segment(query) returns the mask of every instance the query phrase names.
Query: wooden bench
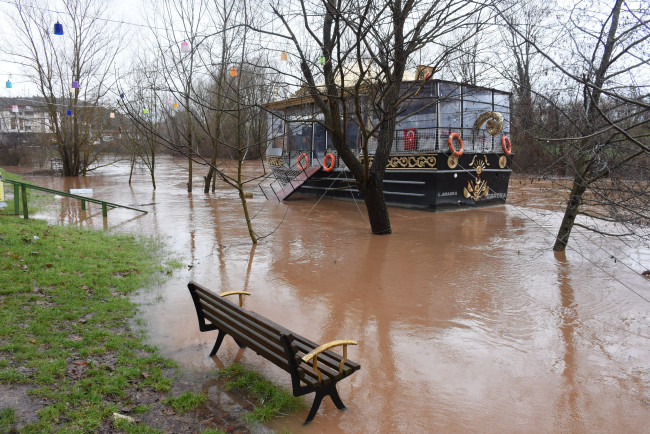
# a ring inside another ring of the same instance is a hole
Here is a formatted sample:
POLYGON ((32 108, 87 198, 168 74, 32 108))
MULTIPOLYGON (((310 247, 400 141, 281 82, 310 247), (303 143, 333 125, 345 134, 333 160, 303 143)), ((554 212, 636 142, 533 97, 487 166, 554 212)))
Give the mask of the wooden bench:
POLYGON ((338 409, 345 409, 336 389, 336 383, 360 369, 360 365, 347 359, 347 345, 356 345, 356 341, 346 340, 338 340, 320 346, 254 312, 241 308, 243 295, 251 295, 244 291, 234 291, 217 294, 194 282, 190 282, 188 286, 195 305, 200 332, 218 330, 218 335, 210 356, 216 355, 225 335, 230 335, 241 348, 249 348, 290 374, 292 382, 293 396, 301 396, 315 391, 314 400, 305 424, 309 423, 314 417, 324 397, 329 395, 338 409), (229 295, 239 295, 239 305, 225 299, 229 295), (343 346, 343 356, 329 350, 337 346, 343 346))

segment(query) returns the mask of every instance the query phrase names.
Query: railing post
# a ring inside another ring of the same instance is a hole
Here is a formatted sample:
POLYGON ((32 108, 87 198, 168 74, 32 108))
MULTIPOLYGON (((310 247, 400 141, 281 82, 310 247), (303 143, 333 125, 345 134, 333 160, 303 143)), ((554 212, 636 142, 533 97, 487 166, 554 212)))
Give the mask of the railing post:
POLYGON ((81 208, 82 210, 86 210, 86 201, 82 199, 81 202, 81 208))
POLYGON ((29 218, 28 214, 27 193, 27 188, 25 184, 22 184, 21 187, 22 193, 22 197, 23 209, 24 219, 28 219, 29 218))
POLYGON ((102 202, 102 213, 103 217, 107 217, 107 207, 106 202, 102 202))
POLYGON ((18 184, 14 184, 14 214, 19 216, 20 212, 20 185, 18 184))

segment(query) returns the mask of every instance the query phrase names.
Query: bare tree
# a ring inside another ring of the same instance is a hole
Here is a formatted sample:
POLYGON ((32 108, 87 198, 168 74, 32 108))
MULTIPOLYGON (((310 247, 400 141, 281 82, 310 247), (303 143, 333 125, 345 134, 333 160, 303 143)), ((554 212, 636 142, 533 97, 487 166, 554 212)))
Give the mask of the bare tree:
POLYGON ((438 71, 453 51, 468 39, 481 19, 480 12, 484 7, 480 2, 448 0, 434 2, 400 1, 345 2, 340 0, 311 1, 301 0, 296 8, 278 3, 273 6, 273 12, 281 21, 284 28, 280 35, 292 43, 302 74, 296 77, 302 85, 302 94, 312 98, 316 107, 324 116, 323 124, 331 136, 334 147, 352 175, 366 205, 373 234, 390 234, 392 230, 383 191, 383 180, 399 116, 403 113, 401 107, 419 91, 418 86, 403 86, 404 76, 408 68, 415 68, 417 55, 428 48, 426 64, 432 72, 438 71), (355 153, 346 139, 347 120, 353 120, 358 127, 361 140, 359 153, 355 153), (376 147, 373 157, 369 157, 369 146, 376 147), (366 116, 371 111, 372 119, 366 116))
POLYGON ((595 2, 578 2, 567 14, 565 40, 573 47, 563 46, 565 54, 571 47, 570 56, 559 55, 543 48, 503 14, 501 14, 518 36, 530 44, 553 65, 555 71, 565 77, 564 99, 560 101, 559 111, 571 127, 570 133, 560 138, 548 137, 541 140, 565 144, 563 157, 573 173, 567 204, 554 247, 557 252, 565 250, 573 227, 577 226, 607 235, 641 234, 639 230, 650 224, 650 199, 648 189, 650 148, 648 144, 648 128, 650 124, 648 95, 650 63, 648 44, 650 40, 650 12, 645 4, 616 0, 610 8, 595 2), (611 223, 623 224, 627 230, 621 231, 611 223))
POLYGON ((248 3, 228 1, 216 2, 210 8, 208 2, 200 1, 190 3, 168 0, 164 10, 173 12, 179 20, 189 19, 184 28, 193 29, 188 41, 179 41, 175 33, 163 34, 153 42, 157 56, 155 69, 161 73, 156 84, 151 86, 154 97, 159 103, 157 115, 145 120, 133 105, 131 100, 122 100, 122 107, 142 134, 154 137, 158 144, 186 156, 191 163, 200 164, 208 168, 204 191, 209 192, 210 177, 215 177, 238 190, 251 239, 255 244, 259 238, 252 228, 252 218, 249 214, 246 199, 250 194, 246 189, 259 178, 245 179, 242 167, 251 149, 256 156, 261 157, 262 131, 258 124, 260 116, 260 99, 265 93, 259 91, 265 87, 265 78, 259 79, 255 67, 255 62, 249 61, 249 46, 244 42, 251 38, 248 24, 253 23, 248 3), (217 158, 219 149, 224 149, 235 163, 234 174, 231 167, 223 167, 217 158), (201 136, 211 143, 209 155, 203 155, 198 148, 198 140, 201 136), (222 23, 217 31, 200 31, 203 22, 209 23, 216 22, 222 23), (172 95, 180 106, 177 111, 169 104, 161 104, 166 95, 172 95), (198 10, 204 21, 194 21, 198 10), (182 42, 188 42, 186 50, 182 42))
POLYGON ((44 2, 29 2, 15 0, 13 4, 15 8, 8 18, 16 33, 12 44, 3 44, 0 51, 10 56, 23 67, 27 76, 37 84, 39 94, 44 98, 51 131, 55 138, 65 177, 84 174, 100 161, 94 146, 109 121, 101 103, 113 83, 110 68, 119 53, 121 38, 109 21, 102 18, 108 11, 108 2, 99 0, 72 0, 63 3, 67 14, 56 18, 63 21, 64 35, 56 35, 51 32, 55 17, 44 2))

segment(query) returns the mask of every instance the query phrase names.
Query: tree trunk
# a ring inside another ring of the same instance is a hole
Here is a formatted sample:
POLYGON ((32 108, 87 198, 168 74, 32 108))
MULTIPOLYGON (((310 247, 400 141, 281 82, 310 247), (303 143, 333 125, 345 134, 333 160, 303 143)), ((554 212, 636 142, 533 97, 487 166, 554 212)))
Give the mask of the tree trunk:
POLYGON ((376 176, 371 176, 365 188, 361 188, 362 193, 370 222, 372 234, 379 235, 386 235, 392 233, 388 211, 383 192, 383 180, 377 180, 376 176))
POLYGON ((571 189, 571 195, 567 204, 561 224, 557 234, 553 248, 557 252, 563 252, 566 248, 573 225, 580 209, 580 205, 582 204, 582 197, 587 189, 587 185, 583 180, 583 174, 581 170, 573 179, 573 186, 571 189))

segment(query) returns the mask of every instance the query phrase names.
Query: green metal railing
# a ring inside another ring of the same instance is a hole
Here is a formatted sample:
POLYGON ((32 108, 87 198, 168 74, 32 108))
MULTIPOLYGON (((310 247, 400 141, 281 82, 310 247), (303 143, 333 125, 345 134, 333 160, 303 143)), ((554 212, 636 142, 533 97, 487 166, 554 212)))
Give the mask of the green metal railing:
POLYGON ((81 209, 86 211, 86 202, 98 204, 102 205, 102 213, 103 217, 107 217, 107 213, 108 207, 113 208, 124 208, 144 213, 148 213, 147 211, 96 199, 46 188, 14 180, 2 179, 0 182, 6 183, 14 185, 14 215, 20 215, 20 197, 22 191, 22 196, 23 214, 25 219, 29 219, 27 195, 27 188, 76 199, 81 200, 81 209))

